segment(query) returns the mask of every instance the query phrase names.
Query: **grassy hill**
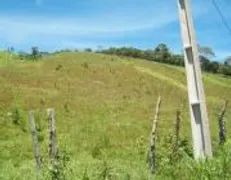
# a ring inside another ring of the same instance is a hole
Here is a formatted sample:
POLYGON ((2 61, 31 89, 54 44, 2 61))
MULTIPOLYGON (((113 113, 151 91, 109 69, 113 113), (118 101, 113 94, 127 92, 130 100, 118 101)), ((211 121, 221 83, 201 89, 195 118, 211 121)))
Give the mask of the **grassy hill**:
MULTIPOLYGON (((166 143, 169 139, 169 135, 173 134, 174 130, 175 115, 178 108, 183 104, 181 131, 181 138, 189 141, 190 145, 191 137, 190 122, 187 101, 187 91, 185 73, 183 68, 135 59, 89 53, 62 53, 37 61, 17 61, 0 66, 0 134, 0 179, 34 179, 34 162, 28 120, 28 110, 30 106, 34 108, 39 129, 40 146, 44 164, 47 165, 48 133, 48 126, 46 109, 53 106, 56 111, 57 137, 59 149, 70 157, 66 171, 67 179, 83 179, 84 171, 92 179, 99 179, 101 173, 108 168, 112 179, 149 179, 149 172, 146 160, 146 155, 148 147, 148 142, 156 101, 159 94, 163 97, 163 103, 161 109, 161 118, 159 125, 158 151, 161 159, 161 154, 169 149, 166 143), (20 124, 13 123, 16 117, 20 124), (13 117, 8 117, 9 113, 13 113, 13 117)), ((209 116, 211 124, 212 136, 215 147, 218 141, 217 115, 223 100, 231 100, 231 80, 223 77, 210 74, 203 74, 209 116)), ((156 177, 160 179, 173 179, 169 169, 160 169, 156 177)), ((190 173, 194 178, 194 169, 185 170, 185 163, 179 163, 177 172, 184 173, 190 173)), ((231 112, 230 107, 225 117, 231 120, 231 112)), ((231 130, 231 121, 227 122, 227 130, 231 130)))

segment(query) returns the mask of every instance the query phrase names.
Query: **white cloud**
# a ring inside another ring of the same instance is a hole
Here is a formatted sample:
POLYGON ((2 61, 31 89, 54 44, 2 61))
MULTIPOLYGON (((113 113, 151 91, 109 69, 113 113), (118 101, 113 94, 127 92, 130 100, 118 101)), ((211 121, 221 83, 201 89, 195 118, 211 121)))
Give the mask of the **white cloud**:
POLYGON ((112 16, 108 17, 97 17, 93 19, 63 18, 36 17, 29 17, 31 18, 21 16, 17 17, 0 17, 0 24, 6 28, 12 29, 13 27, 15 31, 22 30, 31 33, 45 33, 49 34, 51 33, 68 35, 69 34, 71 35, 76 33, 80 34, 95 33, 101 33, 131 31, 149 28, 159 28, 175 20, 176 16, 168 16, 165 14, 154 17, 155 18, 151 18, 143 19, 136 19, 136 17, 116 17, 112 16))
MULTIPOLYGON (((174 21, 178 18, 174 8, 163 7, 162 5, 157 5, 154 7, 138 7, 131 9, 116 8, 112 11, 98 13, 94 14, 78 16, 66 17, 51 16, 43 17, 45 16, 22 15, 14 15, 8 16, 0 15, 0 39, 4 39, 8 41, 13 43, 17 43, 27 39, 28 38, 42 35, 51 36, 86 36, 96 34, 104 34, 109 35, 118 34, 132 31, 136 31, 149 28, 156 29, 160 28, 174 21)), ((42 5, 42 0, 35 0, 36 5, 42 5)))
MULTIPOLYGON (((127 32, 140 32, 140 30, 149 29, 157 30, 179 19, 176 10, 176 4, 172 2, 167 7, 165 3, 158 1, 153 6, 145 7, 137 7, 130 9, 115 9, 111 12, 103 12, 100 14, 93 14, 86 17, 57 17, 59 16, 48 17, 28 15, 16 15, 8 16, 0 15, 0 39, 11 44, 19 44, 30 41, 30 39, 38 39, 42 36, 49 38, 50 37, 61 37, 65 38, 76 37, 82 37, 104 36, 113 36, 122 35, 127 32)), ((195 15, 201 14, 204 10, 203 6, 199 6, 201 7, 196 9, 195 15)), ((35 4, 39 6, 43 3, 43 0, 35 0, 35 4)))

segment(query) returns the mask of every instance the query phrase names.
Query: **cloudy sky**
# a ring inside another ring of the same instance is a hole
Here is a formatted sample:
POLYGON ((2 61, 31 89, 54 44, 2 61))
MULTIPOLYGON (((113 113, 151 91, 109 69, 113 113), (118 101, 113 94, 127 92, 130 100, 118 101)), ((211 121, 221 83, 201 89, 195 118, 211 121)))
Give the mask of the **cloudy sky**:
MULTIPOLYGON (((175 52, 181 52, 181 43, 176 0, 80 0, 1 0, 0 5, 0 48, 4 49, 10 46, 14 46, 16 50, 29 50, 31 46, 39 46, 41 50, 53 50, 63 48, 85 48, 87 47, 96 48, 100 46, 104 48, 111 46, 132 46, 140 48, 153 48, 159 43, 164 42, 175 52)), ((231 35, 222 23, 221 19, 212 3, 212 0, 191 0, 192 4, 192 9, 198 41, 199 44, 212 47, 217 55, 217 59, 222 59, 231 55, 231 35)), ((216 1, 231 27, 231 0, 216 0, 216 1)))

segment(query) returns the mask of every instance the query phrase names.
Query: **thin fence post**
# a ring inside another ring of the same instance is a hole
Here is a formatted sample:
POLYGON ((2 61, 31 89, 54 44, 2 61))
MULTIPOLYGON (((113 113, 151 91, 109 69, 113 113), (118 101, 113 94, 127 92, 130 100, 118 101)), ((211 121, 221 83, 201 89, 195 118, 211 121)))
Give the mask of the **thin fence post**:
POLYGON ((224 116, 228 105, 228 101, 225 101, 224 105, 222 106, 220 114, 218 116, 219 134, 219 144, 221 145, 225 143, 226 139, 226 134, 225 123, 224 116))
POLYGON ((175 130, 173 140, 173 145, 171 158, 175 158, 178 152, 179 147, 180 131, 180 124, 182 120, 181 117, 181 110, 177 110, 176 115, 175 126, 175 130))
POLYGON ((178 149, 179 136, 180 130, 181 116, 180 118, 181 114, 181 112, 179 109, 176 114, 176 118, 175 131, 175 139, 176 137, 175 141, 176 140, 175 144, 177 149, 178 149))
POLYGON ((54 165, 56 158, 57 154, 56 137, 55 119, 55 112, 53 108, 49 108, 51 109, 48 109, 49 123, 49 154, 51 162, 51 165, 54 165))
POLYGON ((157 102, 156 106, 155 115, 153 121, 151 134, 150 138, 150 142, 149 159, 149 164, 151 171, 152 174, 154 174, 156 170, 156 146, 157 132, 158 122, 160 115, 161 98, 161 96, 159 96, 157 102))
POLYGON ((38 139, 38 135, 35 122, 34 117, 34 111, 32 110, 30 110, 29 115, 29 122, 31 131, 32 141, 33 148, 35 160, 36 162, 36 167, 38 175, 39 176, 40 176, 41 166, 41 159, 39 149, 38 139))

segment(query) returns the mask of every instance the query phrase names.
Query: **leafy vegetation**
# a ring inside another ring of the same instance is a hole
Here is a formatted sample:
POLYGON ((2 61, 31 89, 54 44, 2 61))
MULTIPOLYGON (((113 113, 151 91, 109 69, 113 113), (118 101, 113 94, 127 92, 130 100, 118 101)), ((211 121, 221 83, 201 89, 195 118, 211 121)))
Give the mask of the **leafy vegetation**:
MULTIPOLYGON (((217 116, 220 104, 225 100, 231 100, 231 79, 207 73, 203 73, 210 122, 215 155, 214 159, 196 162, 192 158, 191 136, 190 123, 188 113, 186 80, 183 68, 175 66, 127 57, 90 53, 63 52, 47 56, 38 61, 24 61, 15 59, 14 63, 6 64, 0 68, 0 134, 0 179, 9 180, 36 179, 35 166, 28 122, 28 110, 31 106, 35 111, 35 119, 39 130, 40 144, 43 166, 43 179, 49 179, 53 176, 68 179, 88 179, 93 180, 100 179, 123 180, 158 179, 227 179, 231 176, 230 172, 231 162, 231 146, 229 141, 223 146, 218 146, 218 127, 217 116), (146 159, 149 145, 149 137, 156 100, 160 93, 164 101, 161 110, 161 118, 159 125, 157 144, 157 171, 155 175, 151 176, 146 159), (48 134, 47 130, 48 124, 46 110, 49 106, 56 109, 57 143, 61 153, 60 161, 57 165, 58 172, 50 170, 47 150, 48 146, 48 134), (175 115, 178 107, 183 104, 182 119, 179 144, 178 159, 172 158, 172 134, 174 134, 174 127, 175 115), (24 124, 26 131, 22 130, 21 125, 15 124, 14 121, 24 124), (13 118, 8 116, 13 113, 13 118)), ((229 108, 226 115, 227 121, 226 125, 228 132, 231 127, 230 119, 231 113, 229 108)), ((159 54, 159 59, 167 56, 159 54)))
MULTIPOLYGON (((184 55, 171 53, 169 49, 166 44, 160 44, 153 50, 151 49, 145 50, 129 47, 115 48, 111 48, 99 51, 97 52, 108 54, 113 54, 123 56, 127 56, 135 58, 140 58, 145 59, 150 61, 154 61, 169 64, 179 66, 184 66, 184 61, 183 56, 184 55)), ((229 76, 231 75, 231 67, 230 58, 228 58, 223 63, 215 61, 211 61, 210 59, 216 56, 215 55, 215 54, 210 47, 203 47, 199 46, 201 64, 202 70, 207 72, 214 73, 218 73, 223 74, 229 76)))

